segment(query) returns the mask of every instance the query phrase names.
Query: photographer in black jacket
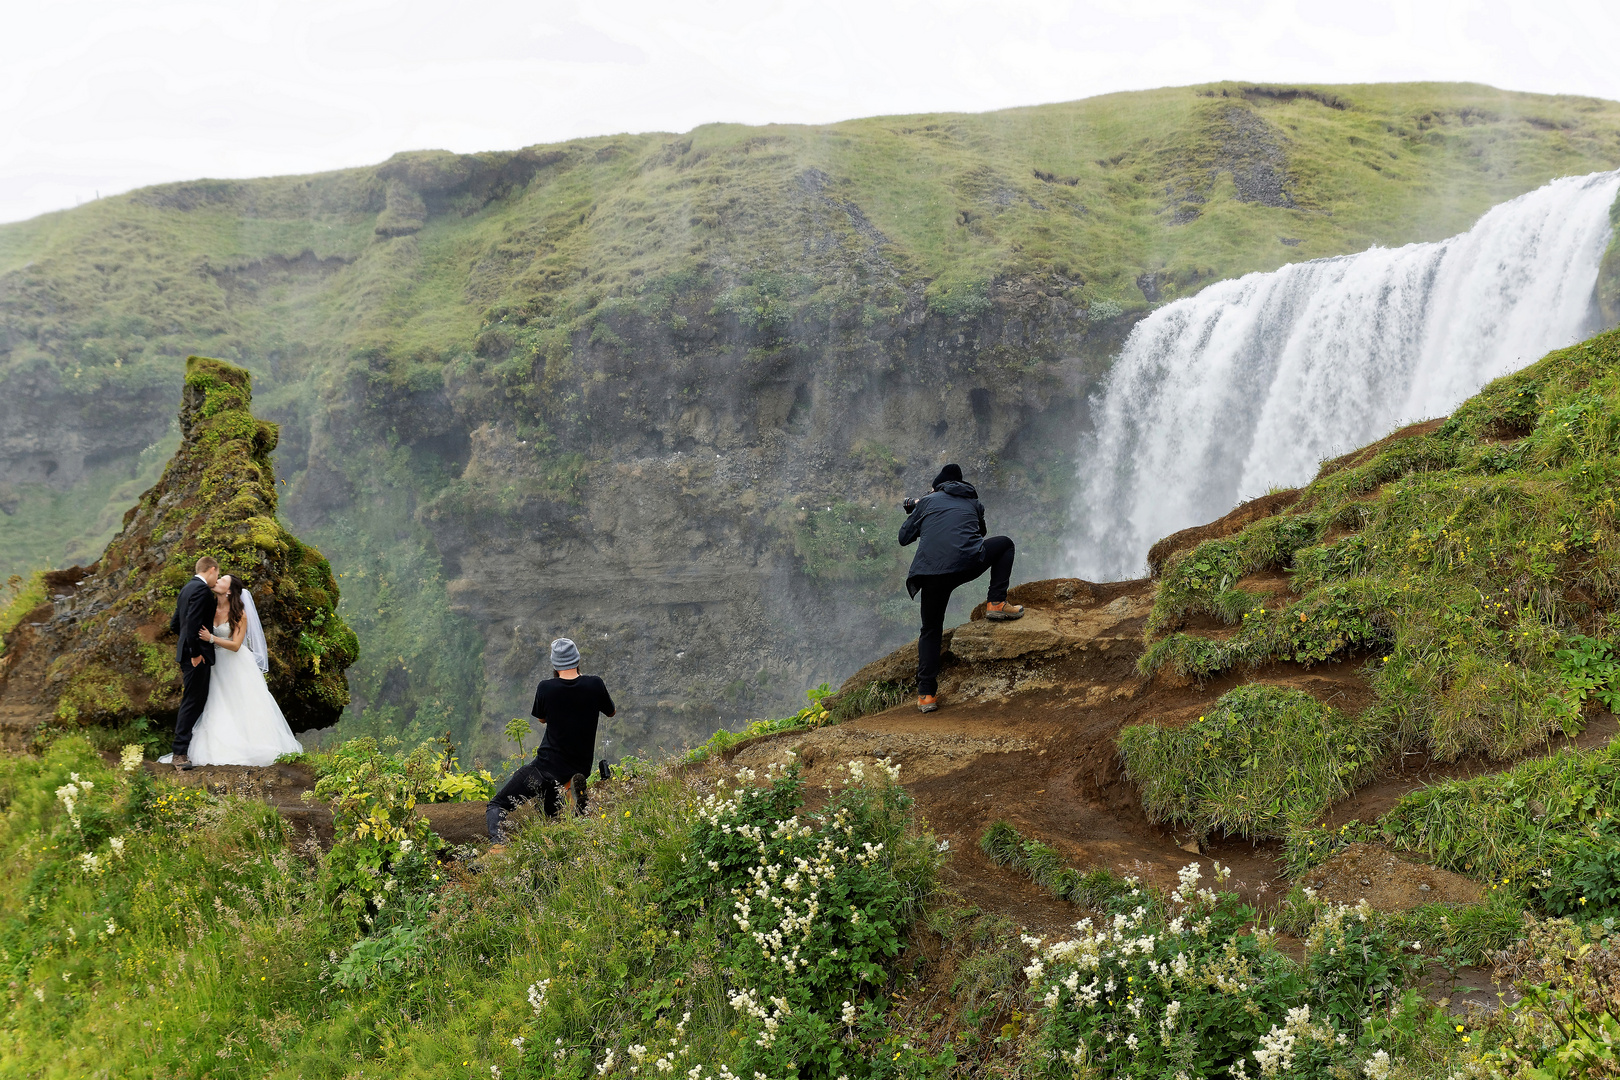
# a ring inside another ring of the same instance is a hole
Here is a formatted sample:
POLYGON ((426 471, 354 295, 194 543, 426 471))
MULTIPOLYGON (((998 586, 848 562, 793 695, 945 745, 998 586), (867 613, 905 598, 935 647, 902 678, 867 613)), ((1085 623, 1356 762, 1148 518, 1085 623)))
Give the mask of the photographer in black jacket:
POLYGON ((959 465, 946 464, 933 481, 931 492, 919 500, 907 499, 903 505, 908 515, 900 527, 898 539, 901 547, 920 542, 907 577, 907 592, 914 598, 921 592, 921 628, 918 641, 918 709, 925 713, 937 710, 937 682, 944 617, 953 589, 991 571, 986 618, 996 622, 1021 618, 1022 606, 1005 604, 1014 559, 1015 545, 1007 536, 987 537, 983 505, 978 501, 975 487, 965 482, 959 465))

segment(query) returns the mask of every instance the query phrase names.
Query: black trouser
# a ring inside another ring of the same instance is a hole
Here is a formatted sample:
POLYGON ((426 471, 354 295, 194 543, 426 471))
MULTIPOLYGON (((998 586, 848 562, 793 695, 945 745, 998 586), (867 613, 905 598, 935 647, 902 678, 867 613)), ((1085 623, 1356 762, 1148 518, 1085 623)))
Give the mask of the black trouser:
POLYGON ((172 750, 175 757, 187 755, 194 728, 204 709, 208 697, 211 678, 211 665, 205 662, 193 666, 188 658, 182 665, 183 692, 177 713, 172 750))
POLYGON ((980 558, 967 568, 952 574, 920 576, 921 626, 918 641, 918 692, 920 696, 936 695, 944 617, 952 592, 958 586, 977 579, 988 569, 991 573, 987 597, 990 603, 1005 602, 1015 557, 1015 543, 1005 535, 985 539, 980 558))
MULTIPOLYGON (((532 761, 519 768, 486 806, 486 827, 491 840, 502 840, 501 825, 505 815, 522 803, 537 797, 541 798, 544 811, 548 817, 557 818, 561 810, 560 787, 572 778, 553 775, 552 770, 532 761)), ((587 803, 587 786, 583 777, 573 793, 576 814, 584 815, 587 803)))

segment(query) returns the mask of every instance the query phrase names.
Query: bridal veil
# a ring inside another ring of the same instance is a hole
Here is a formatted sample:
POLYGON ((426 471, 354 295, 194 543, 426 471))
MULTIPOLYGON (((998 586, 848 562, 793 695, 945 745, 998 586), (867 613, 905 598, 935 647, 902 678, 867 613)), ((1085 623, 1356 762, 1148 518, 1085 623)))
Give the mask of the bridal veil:
POLYGON ((244 589, 241 594, 246 620, 246 629, 244 644, 252 654, 260 673, 268 673, 269 665, 267 643, 252 595, 248 590, 244 589))

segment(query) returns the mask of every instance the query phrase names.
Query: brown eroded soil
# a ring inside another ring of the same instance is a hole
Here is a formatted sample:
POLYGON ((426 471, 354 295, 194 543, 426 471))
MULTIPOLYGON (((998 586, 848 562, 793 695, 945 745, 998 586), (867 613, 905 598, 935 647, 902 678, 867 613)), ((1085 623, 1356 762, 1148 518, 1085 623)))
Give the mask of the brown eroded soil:
MULTIPOLYGON (((1189 836, 1149 822, 1122 768, 1114 743, 1122 727, 1146 721, 1174 727, 1194 720, 1224 693, 1245 681, 1295 687, 1348 712, 1360 711, 1373 699, 1358 659, 1312 666, 1279 663, 1210 679, 1202 684, 1162 677, 1144 681, 1135 671, 1154 585, 1148 580, 1101 585, 1062 579, 1018 586, 1009 599, 1026 606, 1025 618, 1008 624, 984 621, 979 607, 970 622, 947 631, 938 712, 920 715, 912 702, 836 726, 749 740, 727 754, 736 765, 758 769, 796 754, 812 790, 836 781, 850 761, 895 763, 933 832, 951 847, 945 882, 969 902, 1040 932, 1071 925, 1081 913, 1018 871, 993 865, 977 846, 986 829, 998 819, 1055 849, 1077 868, 1102 866, 1164 886, 1190 861, 1231 867, 1233 887, 1250 902, 1265 907, 1287 893, 1277 843, 1189 836)), ((1397 910, 1430 900, 1459 901, 1477 896, 1477 885, 1380 848, 1358 845, 1352 871, 1329 862, 1323 892, 1349 904, 1364 896, 1377 908, 1397 910)), ((1514 763, 1471 758, 1445 764, 1409 753, 1390 760, 1372 782, 1329 810, 1326 822, 1372 821, 1407 793, 1427 784, 1503 770, 1514 763)), ((915 673, 914 645, 872 663, 845 683, 846 690, 915 673)), ((1604 713, 1574 739, 1559 739, 1535 753, 1603 745, 1620 730, 1620 720, 1604 713)), ((1286 577, 1274 574, 1245 579, 1243 587, 1263 597, 1286 589, 1286 577)))
MULTIPOLYGON (((979 617, 950 631, 938 712, 923 715, 910 703, 837 726, 752 740, 734 749, 735 765, 756 768, 797 755, 812 789, 832 782, 852 760, 870 764, 885 758, 901 767, 901 778, 935 833, 951 847, 945 883, 985 910, 1003 913, 1035 931, 1068 927, 1078 916, 1077 909, 1015 871, 993 865, 977 844, 989 825, 999 819, 1058 850, 1075 867, 1103 866, 1167 885, 1188 861, 1231 866, 1233 886, 1251 901, 1263 904, 1287 891, 1271 845, 1229 840, 1199 840, 1150 823, 1121 768, 1114 741, 1123 726, 1146 721, 1174 726, 1194 720, 1225 692, 1245 680, 1293 686, 1345 709, 1359 709, 1371 698, 1357 664, 1276 665, 1203 683, 1141 679, 1135 668, 1154 585, 1148 580, 1103 585, 1062 579, 1017 587, 1009 599, 1027 607, 1023 620, 995 624, 979 617)), ((845 685, 853 689, 875 679, 904 678, 915 670, 914 645, 866 667, 845 685)))
POLYGON ((1429 902, 1472 903, 1481 900, 1483 889, 1480 884, 1460 875, 1396 855, 1378 845, 1355 843, 1308 873, 1302 884, 1315 890, 1322 899, 1339 904, 1355 905, 1364 898, 1376 910, 1401 912, 1429 902))

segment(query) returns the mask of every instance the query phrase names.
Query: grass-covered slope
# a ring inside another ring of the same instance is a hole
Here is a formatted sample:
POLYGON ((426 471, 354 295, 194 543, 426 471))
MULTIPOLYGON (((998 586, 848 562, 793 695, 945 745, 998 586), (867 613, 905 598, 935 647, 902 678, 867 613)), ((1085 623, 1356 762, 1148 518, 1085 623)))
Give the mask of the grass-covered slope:
POLYGON ((1145 304, 1141 275, 1153 274, 1155 299, 1296 259, 1451 235, 1488 207, 1557 176, 1614 166, 1620 153, 1620 106, 1600 100, 1511 93, 1474 85, 1420 84, 1278 88, 1233 83, 1122 94, 996 113, 880 117, 818 127, 707 125, 685 135, 620 135, 488 155, 402 154, 382 166, 312 176, 163 185, 0 228, 8 372, 29 370, 45 359, 86 394, 104 386, 128 397, 153 377, 143 362, 195 348, 296 367, 307 351, 372 344, 400 363, 466 348, 491 308, 576 319, 610 296, 653 296, 690 285, 683 274, 808 273, 785 284, 794 308, 810 296, 834 303, 858 281, 822 272, 841 264, 858 277, 870 248, 950 310, 986 303, 991 279, 1054 272, 1069 279, 1083 303, 1145 304), (804 250, 803 216, 829 203, 844 209, 853 225, 836 250, 804 250))
POLYGON ((174 715, 182 688, 169 624, 175 598, 201 556, 208 555, 252 592, 264 627, 270 659, 269 685, 295 731, 331 725, 349 699, 344 673, 357 654, 356 637, 336 612, 339 594, 330 567, 318 551, 296 539, 277 519, 276 478, 269 458, 278 438, 276 425, 255 418, 251 409, 251 377, 247 371, 214 359, 189 357, 179 421, 183 441, 160 478, 124 515, 122 529, 94 564, 41 578, 54 601, 24 613, 32 598, 22 593, 14 601, 19 629, 0 642, 6 665, 0 691, 7 700, 35 700, 63 726, 127 727, 144 718, 161 726, 174 715))
POLYGON ((40 756, 0 760, 0 851, 12 871, 0 885, 0 964, 10 988, 0 1005, 0 1074, 39 1077, 403 1077, 585 1080, 657 1077, 888 1080, 982 1076, 1067 1079, 1084 1063, 1099 1077, 1263 1075, 1282 1030, 1300 1036, 1294 1075, 1320 1080, 1362 1074, 1376 1060, 1475 1057, 1443 1013, 1399 992, 1420 965, 1404 925, 1333 905, 1291 906, 1286 918, 1308 937, 1293 957, 1217 877, 1201 889, 1198 865, 1186 866, 1173 892, 1103 872, 1069 890, 1112 918, 1089 919, 1058 939, 1021 936, 1010 919, 965 906, 934 883, 946 854, 915 818, 912 801, 887 767, 849 765, 845 781, 810 800, 797 771, 726 776, 669 768, 595 788, 591 815, 553 822, 521 813, 502 852, 447 851, 407 806, 438 775, 368 745, 346 746, 316 788, 338 811, 336 844, 327 853, 296 842, 271 808, 154 779, 133 751, 111 766, 78 738, 64 738, 40 756))
MULTIPOLYGON (((1140 667, 1144 674, 1199 679, 1229 671, 1245 674, 1270 663, 1360 662, 1374 701, 1356 716, 1342 717, 1297 693, 1255 713, 1234 699, 1180 730, 1148 725, 1126 730, 1119 739, 1129 771, 1156 817, 1248 834, 1275 835, 1309 823, 1329 800, 1351 792, 1387 750, 1419 750, 1443 761, 1473 753, 1503 760, 1580 729, 1591 711, 1620 705, 1620 668, 1614 650, 1620 559, 1615 480, 1620 474, 1620 332, 1609 332, 1549 355, 1520 372, 1496 381, 1442 422, 1428 424, 1330 463, 1274 515, 1170 556, 1163 565, 1140 667), (1299 708, 1316 709, 1310 738, 1291 735, 1299 708), (1229 732, 1228 714, 1245 720, 1229 732)), ((1504 858, 1480 850, 1474 861, 1497 866, 1504 858)))

